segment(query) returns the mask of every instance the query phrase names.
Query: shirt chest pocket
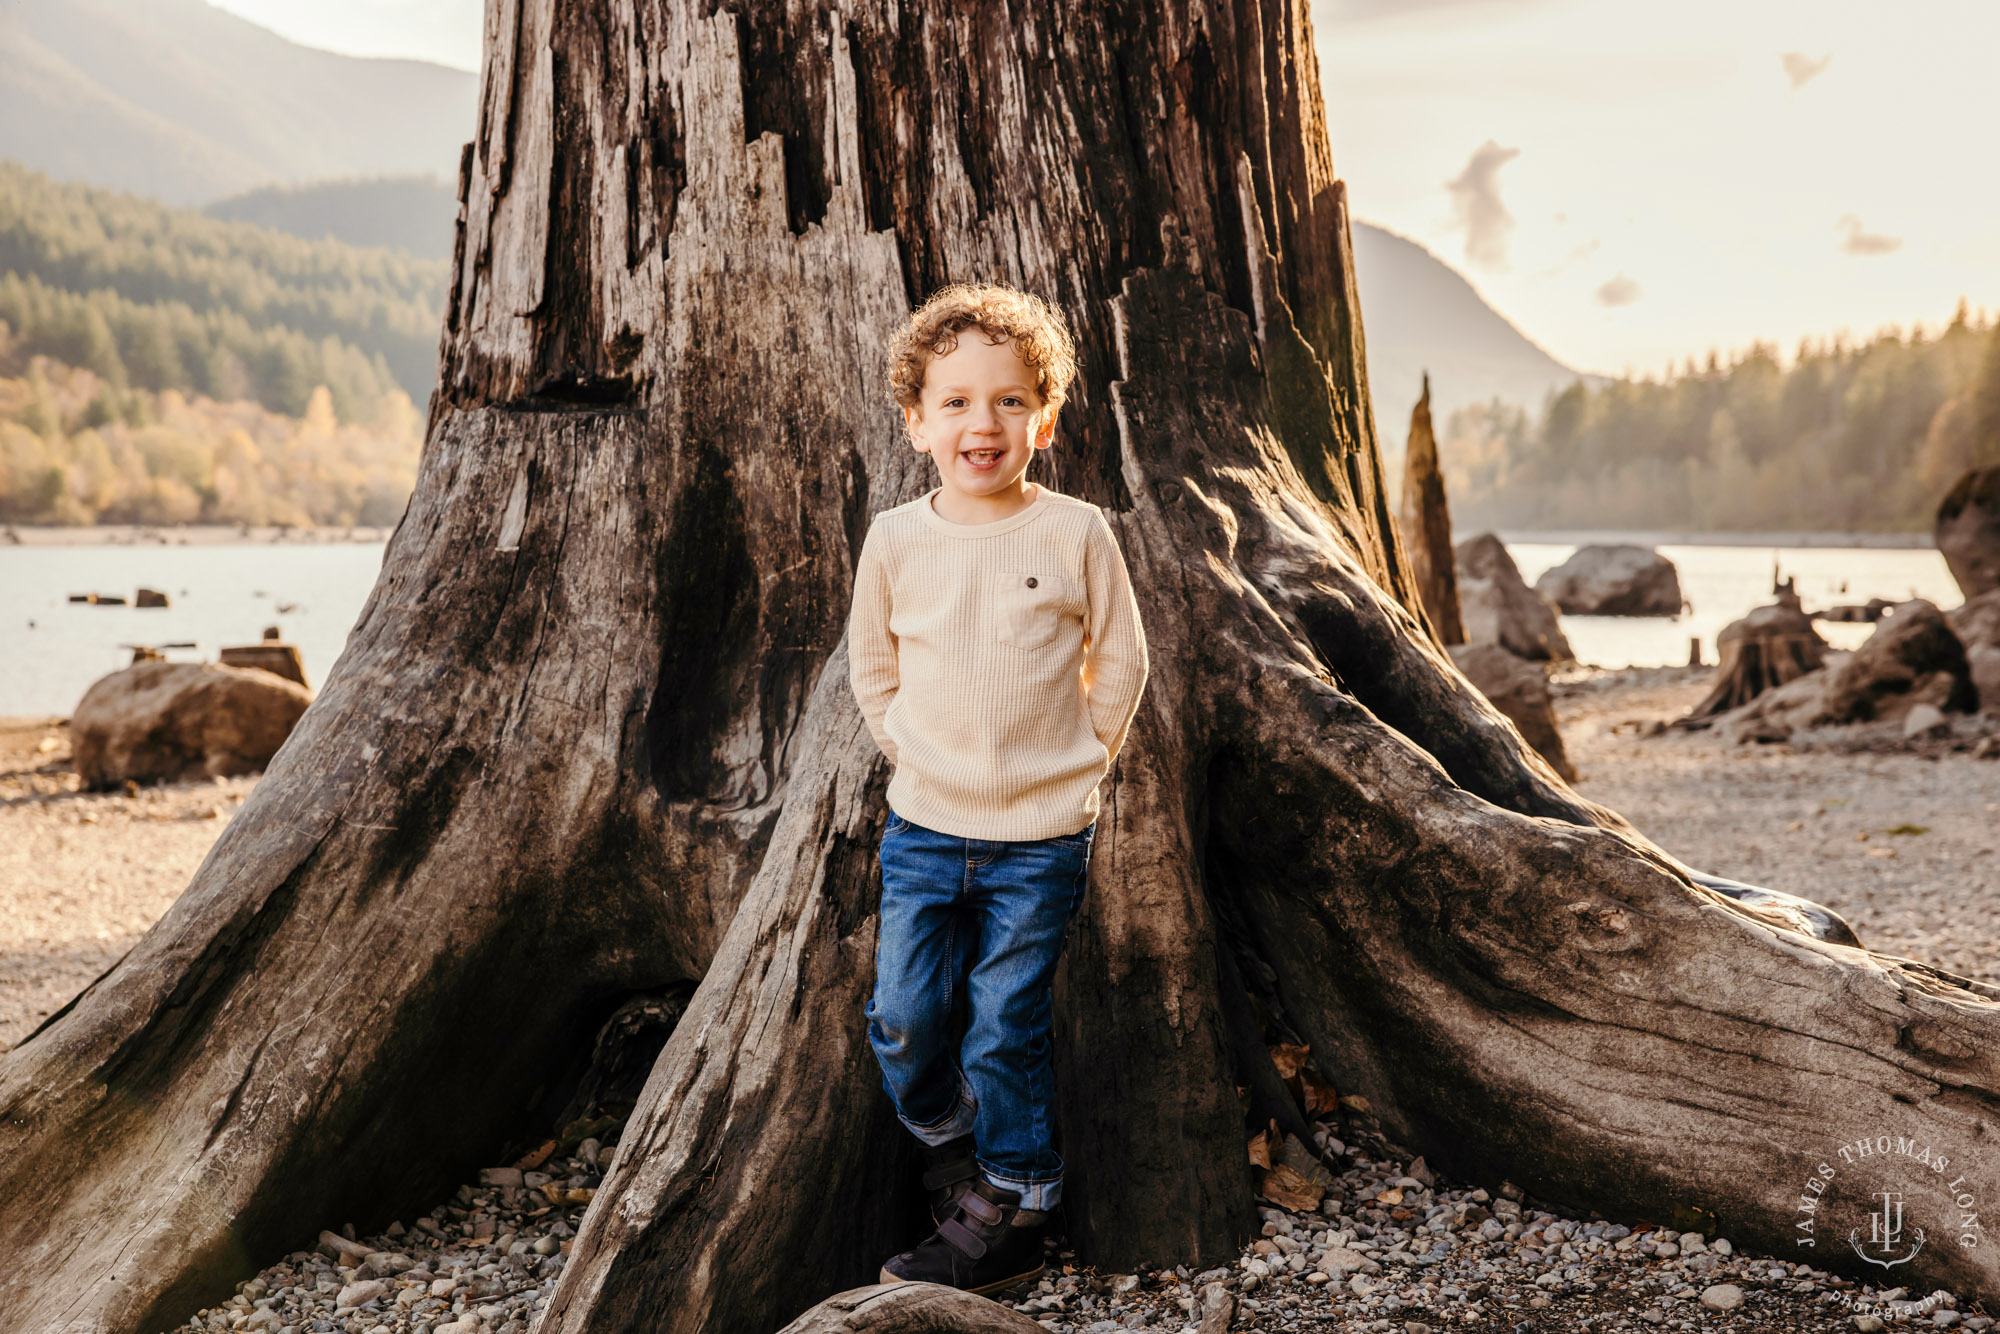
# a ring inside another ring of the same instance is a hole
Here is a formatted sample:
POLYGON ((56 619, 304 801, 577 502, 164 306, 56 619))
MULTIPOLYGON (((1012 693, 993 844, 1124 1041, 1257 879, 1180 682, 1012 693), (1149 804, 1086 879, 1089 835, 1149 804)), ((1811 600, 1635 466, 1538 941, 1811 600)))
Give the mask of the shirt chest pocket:
POLYGON ((1073 601, 1068 583, 1062 575, 1043 569, 1011 569, 995 574, 1000 641, 1017 649, 1032 650, 1043 648, 1055 640, 1065 619, 1073 614, 1073 601))

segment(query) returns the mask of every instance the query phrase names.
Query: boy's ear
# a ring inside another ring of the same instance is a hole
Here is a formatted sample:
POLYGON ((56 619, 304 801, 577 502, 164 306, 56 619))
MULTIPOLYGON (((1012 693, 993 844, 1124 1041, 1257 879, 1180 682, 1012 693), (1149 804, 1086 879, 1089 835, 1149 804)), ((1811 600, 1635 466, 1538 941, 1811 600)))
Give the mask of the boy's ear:
POLYGON ((1044 418, 1037 430, 1032 446, 1037 449, 1045 449, 1051 446, 1058 411, 1053 409, 1044 409, 1044 418))
POLYGON ((918 431, 918 427, 922 420, 921 408, 917 406, 908 406, 903 409, 906 435, 913 447, 921 447, 922 442, 918 431))

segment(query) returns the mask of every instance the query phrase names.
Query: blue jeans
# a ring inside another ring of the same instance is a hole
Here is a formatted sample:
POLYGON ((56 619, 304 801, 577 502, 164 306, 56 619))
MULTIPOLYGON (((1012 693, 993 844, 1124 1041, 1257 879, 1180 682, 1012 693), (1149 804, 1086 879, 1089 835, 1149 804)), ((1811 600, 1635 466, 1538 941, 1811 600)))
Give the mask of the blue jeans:
POLYGON ((983 1176, 1000 1188, 1021 1193, 1023 1209, 1050 1210, 1060 1201, 1063 1163, 1053 1146, 1052 983, 1071 920, 1084 895, 1095 822, 1073 835, 1023 841, 982 840, 950 835, 916 825, 891 812, 879 850, 883 881, 874 993, 866 1008, 869 1037, 896 1113, 927 1144, 940 1145, 970 1132, 983 1176), (966 1033, 956 1052, 950 1039, 954 1010, 963 1005, 966 1033))

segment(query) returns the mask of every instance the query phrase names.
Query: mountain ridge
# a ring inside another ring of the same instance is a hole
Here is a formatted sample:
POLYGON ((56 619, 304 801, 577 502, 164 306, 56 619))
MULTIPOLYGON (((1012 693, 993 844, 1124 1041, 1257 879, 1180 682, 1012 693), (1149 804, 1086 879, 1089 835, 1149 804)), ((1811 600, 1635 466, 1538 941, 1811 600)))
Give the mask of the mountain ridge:
POLYGON ((1609 383, 1607 377, 1577 370, 1557 360, 1484 299, 1465 276, 1417 241, 1382 226, 1356 220, 1352 232, 1371 394, 1385 451, 1400 454, 1425 371, 1430 372, 1433 417, 1441 429, 1455 409, 1499 398, 1539 415, 1545 397, 1580 379, 1593 386, 1609 383))
POLYGON ((459 147, 471 133, 476 105, 476 75, 423 61, 356 58, 303 46, 199 0, 0 0, 0 155, 65 179, 85 180, 187 206, 262 185, 356 175, 430 174, 455 177, 459 147))

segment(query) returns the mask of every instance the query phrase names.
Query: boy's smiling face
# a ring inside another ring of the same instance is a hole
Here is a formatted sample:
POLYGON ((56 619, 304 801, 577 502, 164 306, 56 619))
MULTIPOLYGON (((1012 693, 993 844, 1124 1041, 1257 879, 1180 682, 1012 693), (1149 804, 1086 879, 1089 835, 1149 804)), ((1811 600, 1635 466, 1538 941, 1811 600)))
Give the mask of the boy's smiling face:
POLYGON ((954 496, 1003 501, 1026 497, 1025 473, 1035 450, 1051 445, 1055 413, 1047 411, 1037 388, 1037 374, 1018 353, 1011 339, 995 343, 985 331, 975 326, 959 332, 954 350, 929 360, 919 404, 904 411, 914 448, 932 454, 943 488, 954 496))

